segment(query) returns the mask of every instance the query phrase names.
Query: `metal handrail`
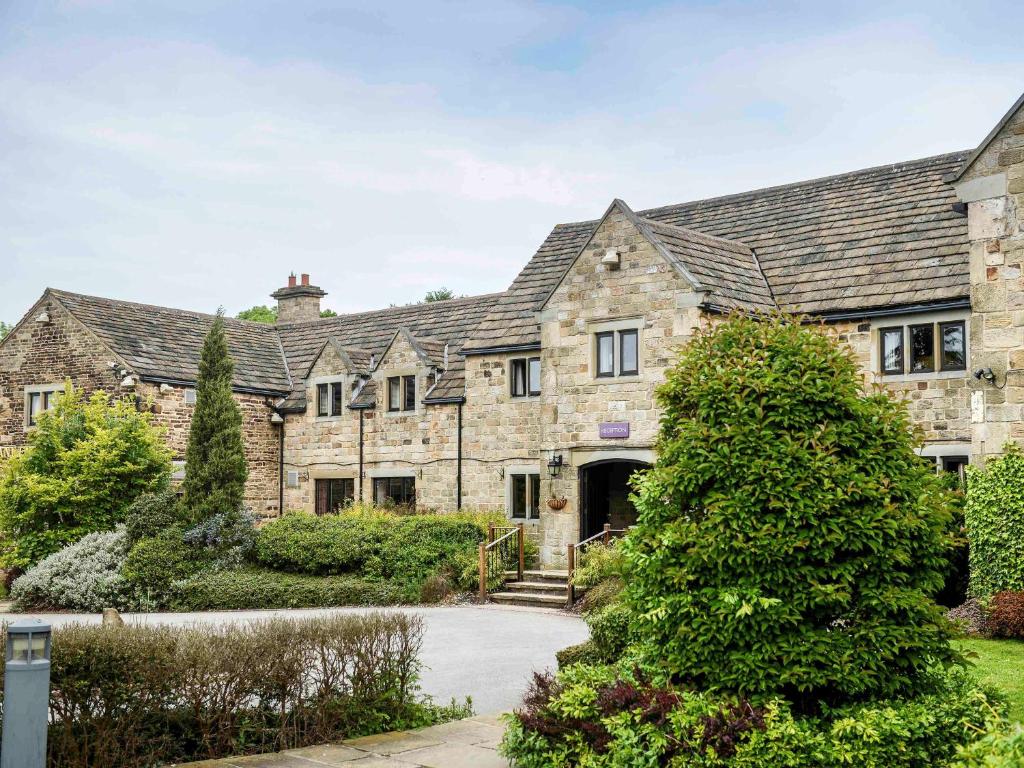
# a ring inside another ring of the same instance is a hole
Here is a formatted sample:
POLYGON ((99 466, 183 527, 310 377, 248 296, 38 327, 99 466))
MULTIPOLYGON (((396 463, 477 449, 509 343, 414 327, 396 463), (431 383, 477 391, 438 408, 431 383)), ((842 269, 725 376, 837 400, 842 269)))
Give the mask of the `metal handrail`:
POLYGON ((567 607, 571 608, 575 603, 575 590, 573 579, 575 573, 577 556, 583 548, 599 539, 606 545, 611 543, 612 538, 624 535, 630 529, 612 529, 609 523, 605 523, 601 531, 575 544, 567 544, 567 590, 566 599, 567 607))
POLYGON ((487 586, 491 576, 499 574, 504 575, 509 560, 515 556, 517 568, 517 579, 522 581, 525 563, 524 544, 524 523, 519 523, 514 527, 499 527, 488 525, 487 543, 481 542, 479 546, 479 596, 481 603, 486 601, 488 591, 487 586), (496 538, 495 532, 508 531, 496 538), (515 546, 511 547, 513 535, 516 537, 515 546))

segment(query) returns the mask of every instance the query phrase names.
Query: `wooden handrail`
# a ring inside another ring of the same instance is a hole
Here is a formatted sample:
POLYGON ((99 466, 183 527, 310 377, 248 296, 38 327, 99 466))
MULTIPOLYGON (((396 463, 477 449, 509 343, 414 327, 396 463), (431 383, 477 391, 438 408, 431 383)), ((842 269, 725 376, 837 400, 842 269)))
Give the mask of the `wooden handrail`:
POLYGON ((629 529, 612 529, 610 523, 605 523, 601 531, 575 544, 567 544, 567 593, 566 598, 567 608, 571 608, 575 603, 575 589, 573 583, 573 579, 576 568, 577 556, 582 548, 600 539, 605 545, 610 544, 613 537, 627 533, 629 529))
POLYGON ((480 542, 478 552, 479 598, 484 603, 487 597, 487 584, 492 565, 503 573, 505 569, 504 555, 511 553, 502 551, 501 544, 509 540, 513 536, 517 537, 516 567, 518 580, 522 581, 525 566, 524 523, 517 523, 516 527, 497 527, 492 524, 488 526, 487 543, 480 542), (508 531, 495 539, 496 531, 508 531))

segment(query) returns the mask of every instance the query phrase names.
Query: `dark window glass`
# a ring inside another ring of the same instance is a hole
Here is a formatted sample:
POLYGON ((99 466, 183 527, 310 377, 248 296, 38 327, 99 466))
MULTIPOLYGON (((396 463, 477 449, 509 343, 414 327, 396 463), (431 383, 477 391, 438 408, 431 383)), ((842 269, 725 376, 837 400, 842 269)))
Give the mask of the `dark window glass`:
POLYGON ((540 369, 540 358, 536 357, 528 359, 528 389, 530 396, 539 395, 541 390, 540 369))
POLYGON ((342 382, 337 382, 332 385, 332 415, 337 416, 342 413, 342 404, 343 386, 342 382))
POLYGON ((530 499, 531 517, 534 519, 539 519, 540 499, 540 474, 530 475, 531 491, 530 499))
POLYGON ((387 381, 388 385, 388 411, 396 411, 400 410, 401 402, 401 381, 400 377, 389 377, 387 381))
POLYGON ((941 357, 941 370, 965 370, 966 364, 965 323, 962 321, 939 323, 942 344, 941 357))
POLYGON ((416 409, 416 380, 415 376, 403 376, 404 393, 403 410, 412 411, 416 409))
POLYGON ((374 502, 381 505, 391 505, 415 507, 415 477, 399 477, 397 478, 375 478, 374 483, 374 502))
POLYGON ((897 328, 885 328, 880 330, 881 369, 884 374, 904 374, 903 333, 903 327, 897 328))
POLYGON ((614 376, 614 334, 610 332, 596 334, 597 377, 607 377, 614 376))
POLYGON ((525 519, 527 514, 527 475, 521 474, 513 474, 511 477, 511 518, 525 519))
POLYGON ((354 500, 354 478, 332 478, 330 479, 317 479, 315 484, 316 494, 316 501, 315 508, 316 514, 321 515, 332 513, 336 513, 354 500))
POLYGON ((964 479, 965 469, 969 462, 968 456, 962 455, 956 456, 945 456, 941 457, 941 464, 943 471, 954 473, 962 480, 964 479))
POLYGON ((935 370, 935 330, 933 324, 910 326, 910 349, 911 353, 910 364, 910 373, 932 372, 935 370))
POLYGON ((317 387, 318 398, 317 415, 320 416, 329 416, 329 386, 326 384, 319 384, 317 387))
POLYGON ((527 395, 527 362, 525 358, 511 359, 510 378, 511 396, 516 397, 521 397, 527 395))
POLYGON ((638 333, 636 330, 620 331, 620 375, 638 374, 638 333))

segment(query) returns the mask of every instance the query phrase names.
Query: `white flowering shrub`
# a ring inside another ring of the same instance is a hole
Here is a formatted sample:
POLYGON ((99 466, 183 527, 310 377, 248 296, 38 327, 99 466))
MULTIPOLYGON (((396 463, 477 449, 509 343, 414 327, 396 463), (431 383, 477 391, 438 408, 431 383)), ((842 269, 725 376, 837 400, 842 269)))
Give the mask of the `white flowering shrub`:
POLYGON ((127 538, 124 526, 119 526, 113 531, 92 533, 42 560, 13 582, 11 594, 20 609, 64 609, 96 612, 109 607, 125 610, 143 609, 136 588, 121 575, 121 569, 127 555, 127 538))

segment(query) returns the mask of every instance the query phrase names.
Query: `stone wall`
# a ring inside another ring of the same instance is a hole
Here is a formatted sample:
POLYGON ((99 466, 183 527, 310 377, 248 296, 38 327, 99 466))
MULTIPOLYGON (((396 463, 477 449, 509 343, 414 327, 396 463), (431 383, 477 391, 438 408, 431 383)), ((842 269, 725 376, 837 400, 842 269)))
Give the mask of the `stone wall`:
POLYGON ((1022 269, 1024 256, 1024 115, 1024 109, 1013 116, 957 183, 957 194, 968 206, 972 319, 971 347, 976 368, 991 368, 996 377, 995 385, 973 380, 973 453, 981 458, 1001 453, 1008 440, 1024 445, 1024 292, 1022 269))

